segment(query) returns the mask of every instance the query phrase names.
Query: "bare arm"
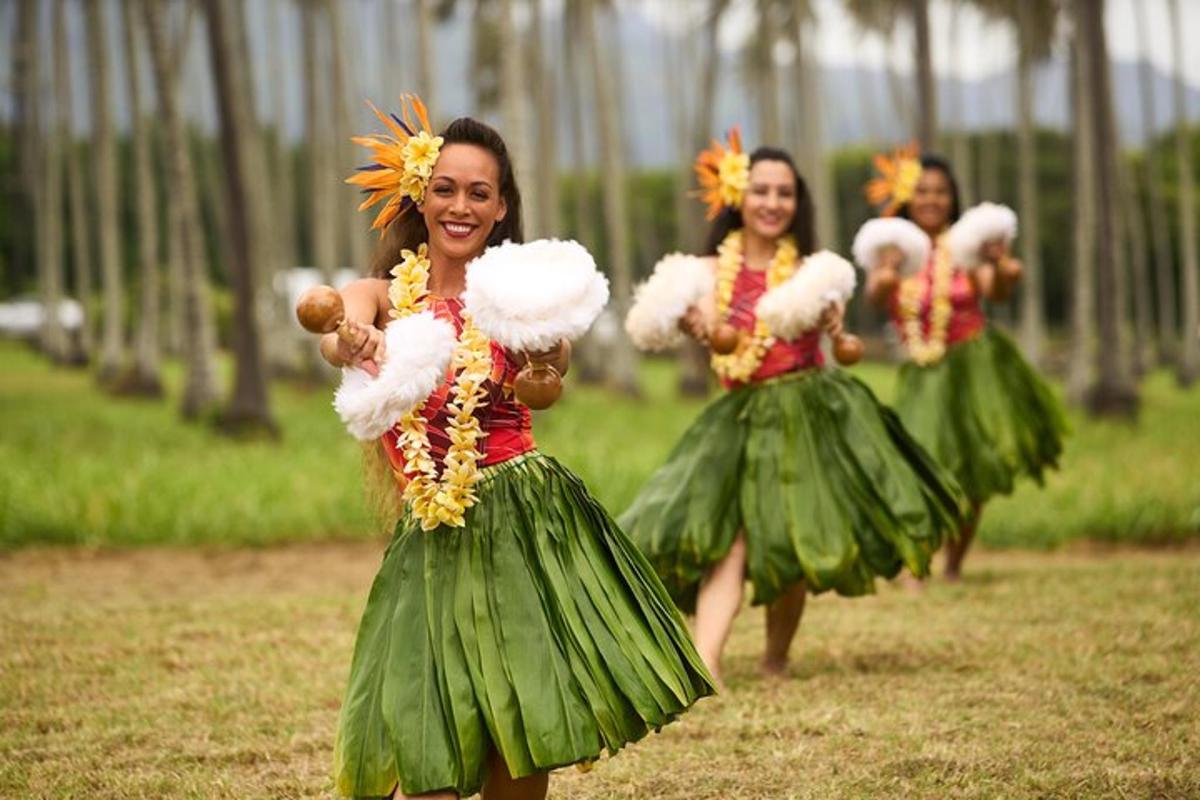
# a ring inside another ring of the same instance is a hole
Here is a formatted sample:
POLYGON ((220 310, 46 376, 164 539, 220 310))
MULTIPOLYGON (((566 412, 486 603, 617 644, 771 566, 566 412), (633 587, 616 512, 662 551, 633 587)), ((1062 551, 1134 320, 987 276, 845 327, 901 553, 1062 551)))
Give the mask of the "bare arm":
POLYGON ((892 294, 900 282, 900 268, 903 262, 903 255, 899 248, 892 246, 887 246, 880 249, 877 263, 867 275, 866 295, 871 302, 878 306, 886 306, 892 294))
POLYGON ((339 293, 342 297, 347 325, 352 334, 348 341, 335 333, 322 335, 320 346, 321 355, 333 366, 366 366, 364 362, 378 363, 384 356, 384 337, 379 323, 386 322, 387 296, 387 282, 381 279, 367 278, 354 281, 343 288, 339 293))

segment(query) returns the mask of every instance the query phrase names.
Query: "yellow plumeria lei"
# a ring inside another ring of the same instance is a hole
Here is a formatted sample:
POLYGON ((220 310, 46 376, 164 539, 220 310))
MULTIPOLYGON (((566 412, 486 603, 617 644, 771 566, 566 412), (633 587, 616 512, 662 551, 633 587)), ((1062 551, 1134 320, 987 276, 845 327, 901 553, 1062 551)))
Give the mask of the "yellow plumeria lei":
MULTIPOLYGON (((437 475, 437 467, 431 455, 426 421, 422 415, 424 401, 403 417, 397 425, 399 432, 397 445, 412 476, 404 488, 403 497, 425 531, 441 526, 462 527, 465 523, 464 514, 479 499, 473 489, 483 477, 478 464, 482 457, 477 445, 484 434, 475 413, 483 404, 486 397, 485 381, 491 376, 492 364, 490 340, 463 314, 463 328, 451 360, 451 368, 456 374, 447 408, 450 414, 449 436, 451 444, 446 455, 440 480, 437 475)), ((427 244, 421 244, 417 252, 402 250, 402 261, 391 270, 393 278, 389 287, 389 298, 393 306, 389 315, 398 318, 428 310, 429 263, 427 244)))
MULTIPOLYGON (((763 320, 757 320, 752 335, 740 343, 735 352, 725 355, 712 354, 711 365, 718 376, 727 381, 745 383, 757 371, 766 353, 775 341, 763 320)), ((743 266, 743 238, 740 229, 729 233, 718 248, 716 295, 718 318, 723 321, 727 318, 732 301, 735 282, 743 266)), ((797 270, 798 252, 792 237, 784 237, 779 243, 767 269, 766 281, 768 290, 778 287, 797 270)))
POLYGON ((907 348, 914 362, 921 366, 936 364, 945 355, 947 330, 952 311, 950 299, 950 290, 953 271, 952 257, 943 234, 938 240, 935 251, 930 292, 931 304, 928 337, 922 335, 920 313, 925 282, 920 273, 908 277, 902 282, 899 293, 899 310, 907 348))

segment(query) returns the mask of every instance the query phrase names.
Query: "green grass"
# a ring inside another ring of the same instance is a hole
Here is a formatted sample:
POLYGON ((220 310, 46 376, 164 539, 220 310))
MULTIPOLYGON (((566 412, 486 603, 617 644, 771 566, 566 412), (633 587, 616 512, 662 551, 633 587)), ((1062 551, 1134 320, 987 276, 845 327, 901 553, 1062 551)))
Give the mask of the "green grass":
MULTIPOLYGON (((702 701, 678 722, 586 773, 562 770, 551 780, 551 796, 570 800, 734 798, 1158 798, 1176 800, 1200 797, 1200 549, 981 553, 971 560, 968 578, 958 586, 935 582, 919 594, 884 585, 878 595, 849 601, 826 595, 811 600, 786 680, 764 682, 754 672, 763 646, 762 613, 747 608, 738 620, 725 657, 729 694, 702 701)), ((356 626, 381 550, 379 543, 341 543, 248 550, 145 549, 99 553, 35 548, 0 556, 0 795, 26 799, 148 800, 162 798, 330 798, 333 736, 356 626)))
MULTIPOLYGON (((235 442, 218 435, 207 425, 181 423, 175 408, 179 374, 167 373, 172 395, 166 403, 115 398, 99 393, 87 373, 52 368, 29 350, 4 342, 0 353, 0 550, 40 543, 129 546, 153 543, 236 545, 366 537, 381 533, 363 498, 360 448, 345 434, 330 407, 331 389, 276 385, 272 401, 283 432, 282 442, 235 442)), ((1144 385, 1144 411, 1138 425, 1092 422, 1075 414, 1062 472, 1051 476, 1044 491, 1028 484, 990 506, 980 535, 990 545, 1051 546, 1079 538, 1140 542, 1177 541, 1200 531, 1200 390, 1179 391, 1166 375, 1155 375, 1144 385)), ((613 512, 622 511, 703 405, 674 397, 672 366, 660 360, 644 366, 645 400, 639 403, 569 381, 563 402, 538 418, 535 427, 540 446, 579 473, 599 499, 613 512)), ((869 364, 854 370, 886 398, 891 395, 894 368, 869 364)))

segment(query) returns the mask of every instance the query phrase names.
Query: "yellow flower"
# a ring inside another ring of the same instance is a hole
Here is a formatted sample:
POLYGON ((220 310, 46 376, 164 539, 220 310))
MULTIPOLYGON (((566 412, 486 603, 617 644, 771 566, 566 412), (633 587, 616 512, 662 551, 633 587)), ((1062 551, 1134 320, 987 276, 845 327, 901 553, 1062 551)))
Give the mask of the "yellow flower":
POLYGON ((739 207, 746 189, 749 183, 749 170, 750 162, 749 155, 741 152, 727 152, 722 157, 718 165, 718 173, 720 197, 725 206, 739 207))
POLYGON ((425 131, 421 131, 409 138, 402 150, 406 175, 418 176, 427 181, 430 177, 444 140, 440 136, 434 137, 425 131))

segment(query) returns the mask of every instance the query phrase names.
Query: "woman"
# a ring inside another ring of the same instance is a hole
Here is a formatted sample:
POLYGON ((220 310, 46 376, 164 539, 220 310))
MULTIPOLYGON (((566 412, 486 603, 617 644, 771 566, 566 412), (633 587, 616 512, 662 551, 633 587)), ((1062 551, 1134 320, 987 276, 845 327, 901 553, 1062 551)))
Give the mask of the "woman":
MULTIPOLYGON (((335 751, 337 789, 351 797, 468 796, 482 789, 485 797, 542 798, 551 768, 591 761, 666 724, 712 688, 679 617, 650 567, 573 474, 534 448, 529 410, 514 399, 512 383, 523 356, 480 335, 463 310, 465 266, 491 245, 522 240, 520 195, 505 144, 493 129, 472 119, 458 119, 438 137, 391 125, 397 139, 363 140, 375 148, 378 163, 352 180, 372 193, 367 202, 389 199, 376 225, 386 229, 371 278, 355 281, 342 291, 349 334, 328 334, 321 349, 333 365, 375 368, 389 357, 382 328, 392 319, 421 308, 452 324, 459 340, 446 378, 420 409, 387 433, 383 444, 402 484, 407 505, 375 580, 359 628, 335 751), (469 475, 474 464, 480 469, 457 495, 454 476, 469 475)), ((565 368, 566 347, 530 356, 565 368)))
MULTIPOLYGON (((945 575, 950 581, 959 579, 964 558, 976 531, 983 505, 993 495, 1011 493, 1015 477, 1026 474, 1041 484, 1045 468, 1057 465, 1066 428, 1063 412, 1047 386, 1022 358, 1008 337, 988 325, 979 300, 1004 301, 1021 274, 1021 264, 1009 254, 1009 242, 1015 233, 1015 217, 1006 225, 1001 218, 1002 235, 985 234, 986 240, 959 233, 956 243, 949 230, 960 218, 959 193, 949 163, 937 157, 901 151, 890 166, 884 158, 885 174, 896 178, 878 183, 872 200, 889 201, 900 218, 913 222, 927 241, 920 242, 929 253, 910 275, 900 275, 906 257, 895 242, 882 238, 869 243, 861 259, 870 267, 866 294, 875 303, 888 309, 911 357, 900 370, 896 408, 906 427, 957 479, 971 501, 973 512, 957 537, 947 542, 945 575), (962 260, 979 263, 967 270, 962 260)), ((998 209, 981 207, 972 214, 998 209)))
POLYGON ((808 190, 787 152, 765 147, 740 160, 736 132, 729 149, 703 155, 698 165, 715 220, 709 233, 705 263, 715 287, 687 312, 682 324, 693 337, 706 342, 731 325, 741 341, 729 355, 714 355, 711 363, 728 391, 704 410, 621 518, 621 524, 650 560, 681 609, 695 613, 695 642, 701 657, 719 683, 721 653, 740 605, 747 575, 754 589, 753 603, 766 605, 767 646, 760 668, 769 675, 783 672, 808 592, 834 591, 851 596, 873 592, 875 576, 893 577, 903 567, 924 575, 931 555, 959 522, 961 500, 953 483, 861 382, 840 370, 823 368, 820 333, 840 334, 843 311, 841 303, 828 304, 820 325, 794 339, 772 339, 756 313, 760 297, 789 278, 814 249, 814 211, 808 190))

